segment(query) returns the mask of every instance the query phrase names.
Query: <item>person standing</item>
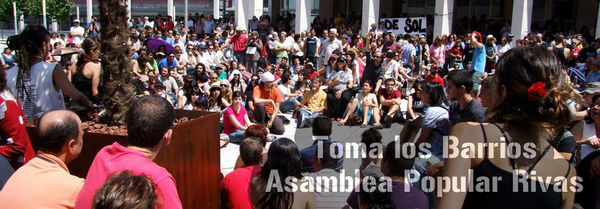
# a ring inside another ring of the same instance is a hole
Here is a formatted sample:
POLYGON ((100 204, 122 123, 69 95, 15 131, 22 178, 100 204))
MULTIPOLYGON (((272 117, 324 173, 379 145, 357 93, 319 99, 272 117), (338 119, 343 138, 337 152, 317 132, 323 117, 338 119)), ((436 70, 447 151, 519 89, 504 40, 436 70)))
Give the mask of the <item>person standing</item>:
POLYGON ((315 35, 315 30, 313 29, 312 28, 308 34, 308 36, 305 40, 305 43, 302 50, 304 53, 307 62, 311 62, 315 65, 315 69, 319 69, 318 62, 318 60, 320 56, 317 52, 319 52, 320 41, 319 40, 315 35))
POLYGON ((244 56, 246 51, 246 47, 247 47, 246 43, 248 39, 244 33, 244 30, 238 29, 235 35, 231 37, 229 41, 227 46, 232 48, 235 61, 239 63, 246 65, 242 62, 244 62, 244 56))
POLYGON ((85 30, 84 28, 80 26, 80 21, 77 19, 75 19, 73 23, 75 25, 70 28, 70 35, 73 37, 72 42, 75 46, 80 46, 84 39, 85 30))
POLYGON ((473 85, 473 89, 477 92, 479 92, 479 85, 480 81, 484 78, 484 74, 487 60, 485 48, 482 42, 482 36, 479 32, 475 31, 469 35, 470 39, 473 49, 473 55, 470 69, 472 76, 473 85))
POLYGON ((48 63, 43 60, 50 50, 49 42, 50 40, 50 33, 42 26, 33 24, 28 26, 18 35, 12 36, 7 39, 7 45, 12 50, 16 50, 17 57, 21 57, 17 61, 17 65, 6 72, 7 85, 10 91, 14 93, 19 102, 22 106, 27 119, 37 119, 46 111, 57 109, 66 109, 63 94, 69 97, 78 104, 85 107, 91 107, 91 104, 85 95, 78 91, 68 79, 61 66, 56 63, 48 63))
POLYGON ((129 145, 125 147, 116 142, 103 148, 99 151, 91 165, 87 175, 86 180, 77 199, 75 206, 76 209, 90 208, 95 194, 112 174, 127 170, 129 170, 133 175, 144 174, 154 183, 159 194, 158 199, 161 199, 163 208, 169 208, 178 209, 182 208, 181 202, 178 196, 174 178, 165 168, 159 166, 153 162, 162 149, 170 143, 173 132, 173 123, 175 118, 173 106, 165 99, 154 95, 150 95, 141 98, 133 103, 126 115, 128 138, 129 145), (150 112, 154 114, 147 114, 150 112))

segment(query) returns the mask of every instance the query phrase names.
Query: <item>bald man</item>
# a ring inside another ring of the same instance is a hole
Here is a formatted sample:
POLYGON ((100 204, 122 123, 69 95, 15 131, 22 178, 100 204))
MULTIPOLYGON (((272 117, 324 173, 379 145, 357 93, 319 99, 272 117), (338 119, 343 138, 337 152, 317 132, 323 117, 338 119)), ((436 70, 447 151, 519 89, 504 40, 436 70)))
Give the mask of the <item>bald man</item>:
POLYGON ((77 115, 70 111, 64 110, 55 110, 44 113, 40 119, 38 128, 39 140, 39 150, 37 156, 24 165, 14 173, 0 192, 0 204, 4 208, 73 208, 78 194, 84 184, 84 179, 71 175, 66 165, 79 156, 83 145, 83 131, 81 121, 77 115))

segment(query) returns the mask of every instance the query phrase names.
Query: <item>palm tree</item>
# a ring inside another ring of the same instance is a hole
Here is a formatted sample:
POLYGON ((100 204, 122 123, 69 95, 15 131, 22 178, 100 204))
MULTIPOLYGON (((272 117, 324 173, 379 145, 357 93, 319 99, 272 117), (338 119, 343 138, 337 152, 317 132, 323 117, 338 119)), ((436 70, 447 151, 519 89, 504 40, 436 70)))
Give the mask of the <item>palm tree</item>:
POLYGON ((127 23, 128 23, 127 10, 123 0, 99 0, 99 4, 101 31, 100 29, 101 39, 101 54, 103 75, 101 77, 104 83, 103 92, 103 100, 105 112, 100 115, 101 122, 111 125, 119 125, 124 123, 125 114, 130 106, 136 98, 135 89, 132 83, 133 77, 131 59, 131 51, 127 43, 129 37, 127 23))

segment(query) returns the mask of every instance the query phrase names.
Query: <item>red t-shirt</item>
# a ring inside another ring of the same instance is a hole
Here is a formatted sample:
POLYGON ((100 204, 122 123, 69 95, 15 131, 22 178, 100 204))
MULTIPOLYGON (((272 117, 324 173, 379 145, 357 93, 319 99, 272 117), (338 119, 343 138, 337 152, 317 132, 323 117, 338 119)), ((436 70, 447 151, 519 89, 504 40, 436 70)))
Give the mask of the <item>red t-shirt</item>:
POLYGON ((318 76, 317 72, 315 71, 309 76, 308 80, 312 80, 314 77, 318 76))
POLYGON ((254 177, 259 176, 260 172, 263 169, 259 166, 246 166, 248 167, 239 168, 233 171, 226 176, 221 182, 221 186, 223 191, 227 194, 227 198, 230 204, 230 209, 243 209, 252 208, 252 203, 250 199, 249 187, 251 179, 254 177))
POLYGON ((167 21, 169 22, 166 22, 165 27, 168 29, 166 30, 172 31, 174 28, 174 23, 171 21, 167 21))
POLYGON ((245 49, 245 45, 247 41, 247 39, 246 35, 243 34, 239 35, 235 34, 230 40, 229 43, 232 44, 233 44, 233 48, 234 52, 243 52, 245 49))
MULTIPOLYGON (((401 98, 401 92, 398 90, 393 90, 393 92, 391 93, 387 93, 389 92, 385 89, 380 89, 378 93, 378 95, 379 95, 384 97, 384 99, 389 100, 399 98, 401 98)), ((388 110, 390 106, 384 105, 382 105, 382 110, 386 111, 388 110)))
POLYGON ((444 87, 444 82, 442 78, 438 75, 434 77, 435 76, 428 75, 425 79, 425 81, 431 82, 435 82, 440 84, 442 87, 443 89, 444 87))

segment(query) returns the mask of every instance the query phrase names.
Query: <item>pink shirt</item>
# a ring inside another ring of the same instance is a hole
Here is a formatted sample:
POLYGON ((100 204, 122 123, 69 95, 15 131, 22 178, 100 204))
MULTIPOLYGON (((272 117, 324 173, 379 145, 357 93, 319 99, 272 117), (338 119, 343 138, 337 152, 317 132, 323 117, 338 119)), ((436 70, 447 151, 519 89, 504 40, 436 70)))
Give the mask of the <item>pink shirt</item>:
POLYGON ((238 130, 237 129, 229 119, 229 115, 233 115, 242 126, 246 126, 245 122, 244 117, 247 113, 246 109, 242 106, 240 106, 240 108, 239 113, 236 113, 231 106, 226 109, 224 113, 223 120, 224 131, 227 135, 238 130))
POLYGON ((150 179, 155 184, 157 196, 161 202, 161 208, 176 209, 182 208, 181 202, 178 196, 174 179, 166 169, 156 164, 149 158, 142 153, 125 147, 116 142, 105 147, 99 151, 91 165, 82 189, 77 198, 75 208, 82 209, 87 209, 91 208, 96 191, 101 188, 108 178, 117 173, 126 170, 135 175, 144 175, 150 179))
MULTIPOLYGON (((436 59, 440 64, 440 65, 444 64, 445 62, 445 53, 446 53, 445 49, 445 45, 442 44, 438 47, 432 44, 430 47, 430 50, 429 50, 432 57, 436 59)), ((443 66, 439 66, 441 67, 443 66)))

